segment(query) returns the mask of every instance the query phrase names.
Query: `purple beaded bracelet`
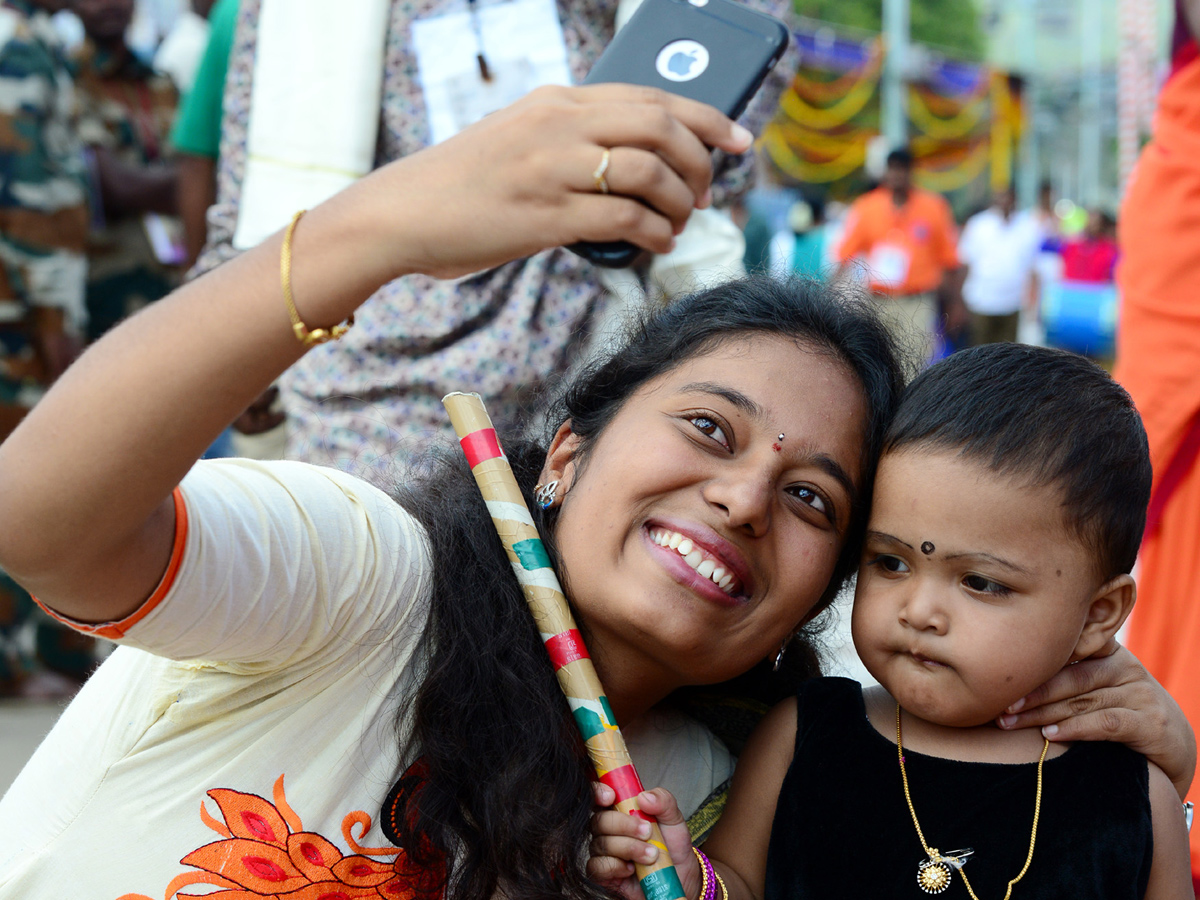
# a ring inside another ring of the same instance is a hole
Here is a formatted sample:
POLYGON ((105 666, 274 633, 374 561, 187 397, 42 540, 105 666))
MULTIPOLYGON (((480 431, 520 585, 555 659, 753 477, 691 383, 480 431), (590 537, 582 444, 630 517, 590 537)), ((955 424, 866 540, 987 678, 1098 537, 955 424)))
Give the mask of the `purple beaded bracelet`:
POLYGON ((716 872, 707 856, 693 846, 693 851, 701 867, 702 881, 698 900, 715 900, 716 895, 717 879, 716 872))

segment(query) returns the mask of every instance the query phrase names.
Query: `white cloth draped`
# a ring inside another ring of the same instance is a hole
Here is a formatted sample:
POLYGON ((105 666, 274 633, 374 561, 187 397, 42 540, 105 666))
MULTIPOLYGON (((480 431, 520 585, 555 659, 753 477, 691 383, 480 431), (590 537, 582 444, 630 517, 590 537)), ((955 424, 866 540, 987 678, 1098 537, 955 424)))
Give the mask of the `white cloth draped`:
POLYGON ((238 250, 250 248, 285 225, 297 210, 315 206, 373 169, 380 113, 385 46, 390 0, 263 0, 254 69, 246 168, 234 245, 238 250))

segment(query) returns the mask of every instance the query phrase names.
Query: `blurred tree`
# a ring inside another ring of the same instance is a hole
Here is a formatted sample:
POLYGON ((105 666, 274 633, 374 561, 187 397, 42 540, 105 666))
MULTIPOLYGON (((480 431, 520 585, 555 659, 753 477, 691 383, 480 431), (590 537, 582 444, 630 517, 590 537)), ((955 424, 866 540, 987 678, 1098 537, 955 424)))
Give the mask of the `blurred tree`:
MULTIPOLYGON (((931 44, 968 59, 982 59, 984 51, 984 36, 980 27, 978 12, 974 0, 911 0, 911 19, 912 39, 917 42, 931 44)), ((835 25, 849 26, 877 32, 882 28, 882 0, 794 0, 795 11, 800 15, 829 22, 835 25)))

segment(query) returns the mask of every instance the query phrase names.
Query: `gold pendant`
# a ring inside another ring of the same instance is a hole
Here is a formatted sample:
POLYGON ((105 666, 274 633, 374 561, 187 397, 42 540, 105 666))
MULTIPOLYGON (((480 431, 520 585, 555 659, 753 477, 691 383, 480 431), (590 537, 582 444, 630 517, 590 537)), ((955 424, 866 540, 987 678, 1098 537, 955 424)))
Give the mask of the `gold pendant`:
POLYGON ((946 890, 951 882, 951 872, 950 867, 939 859, 930 859, 923 861, 919 866, 917 880, 918 886, 925 892, 931 894, 937 894, 946 890))

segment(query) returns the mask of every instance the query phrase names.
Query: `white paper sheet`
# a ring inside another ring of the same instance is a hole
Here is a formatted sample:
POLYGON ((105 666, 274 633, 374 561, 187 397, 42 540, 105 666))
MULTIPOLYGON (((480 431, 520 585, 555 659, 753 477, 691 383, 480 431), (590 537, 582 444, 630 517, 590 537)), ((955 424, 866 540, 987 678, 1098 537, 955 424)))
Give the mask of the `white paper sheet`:
POLYGON ((565 41, 553 0, 517 0, 489 3, 477 0, 478 34, 468 10, 413 22, 412 38, 433 141, 438 144, 488 114, 511 103, 543 84, 571 84, 565 41), (476 58, 479 51, 485 56, 492 80, 484 81, 476 58))

